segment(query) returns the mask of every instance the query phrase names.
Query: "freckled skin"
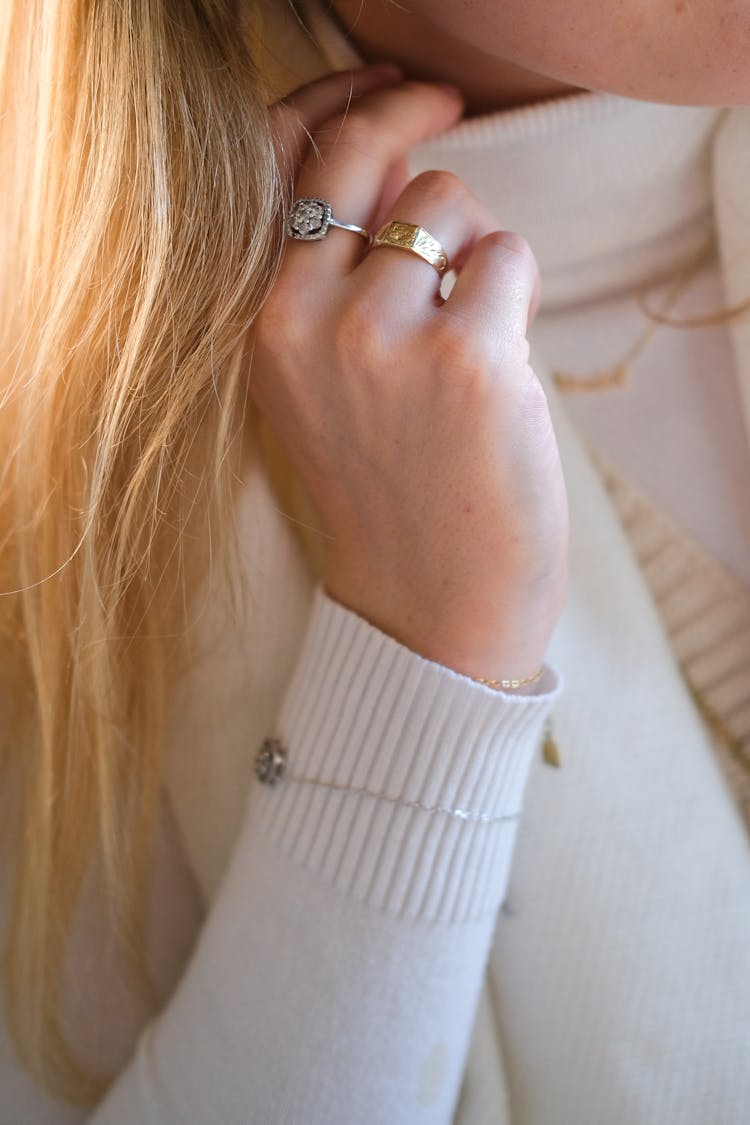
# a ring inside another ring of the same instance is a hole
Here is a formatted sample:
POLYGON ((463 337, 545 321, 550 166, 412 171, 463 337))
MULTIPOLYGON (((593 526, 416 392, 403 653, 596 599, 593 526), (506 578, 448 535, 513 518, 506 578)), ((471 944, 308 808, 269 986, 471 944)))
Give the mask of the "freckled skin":
POLYGON ((649 101, 697 105, 750 105, 750 0, 402 0, 398 5, 377 0, 334 0, 333 6, 367 57, 399 61, 413 77, 453 81, 468 94, 470 110, 481 111, 546 98, 574 89, 601 90, 649 101))

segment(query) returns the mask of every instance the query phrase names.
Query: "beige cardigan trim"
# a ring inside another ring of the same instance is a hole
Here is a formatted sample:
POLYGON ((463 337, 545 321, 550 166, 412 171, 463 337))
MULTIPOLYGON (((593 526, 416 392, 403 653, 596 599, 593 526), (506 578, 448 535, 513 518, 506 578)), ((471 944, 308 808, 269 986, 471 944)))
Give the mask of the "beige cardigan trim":
POLYGON ((731 575, 704 547, 686 533, 638 487, 624 477, 595 450, 589 451, 620 517, 655 602, 683 676, 709 728, 715 751, 750 831, 750 590, 731 575))

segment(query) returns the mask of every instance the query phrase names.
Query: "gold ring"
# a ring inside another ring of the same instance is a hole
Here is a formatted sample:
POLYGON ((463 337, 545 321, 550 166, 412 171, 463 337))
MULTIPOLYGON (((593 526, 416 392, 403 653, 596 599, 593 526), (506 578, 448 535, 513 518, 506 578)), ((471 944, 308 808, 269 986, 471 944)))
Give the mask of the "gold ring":
POLYGON ((442 278, 448 267, 448 260, 444 249, 440 243, 423 227, 400 221, 391 221, 384 224, 376 234, 372 244, 372 249, 385 246, 390 246, 405 250, 418 256, 433 266, 442 278))

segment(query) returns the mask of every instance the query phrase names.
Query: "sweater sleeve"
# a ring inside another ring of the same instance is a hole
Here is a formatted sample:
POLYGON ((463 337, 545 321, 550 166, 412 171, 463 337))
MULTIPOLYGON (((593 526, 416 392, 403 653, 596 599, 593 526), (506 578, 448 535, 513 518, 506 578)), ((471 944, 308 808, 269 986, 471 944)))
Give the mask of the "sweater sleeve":
POLYGON ((533 695, 498 692, 419 656, 333 600, 318 585, 303 646, 273 732, 287 750, 286 772, 278 784, 252 786, 238 839, 190 961, 168 1004, 140 1035, 134 1054, 90 1119, 93 1125, 173 1125, 209 1120, 220 1125, 305 1125, 446 1124, 454 1111, 497 911, 504 894, 528 769, 562 680, 549 664, 533 695))

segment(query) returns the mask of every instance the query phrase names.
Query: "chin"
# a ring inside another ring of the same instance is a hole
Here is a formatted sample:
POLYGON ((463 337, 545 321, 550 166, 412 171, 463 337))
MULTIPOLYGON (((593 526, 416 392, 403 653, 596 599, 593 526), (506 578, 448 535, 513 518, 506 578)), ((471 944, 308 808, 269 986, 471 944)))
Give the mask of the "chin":
MULTIPOLYGON (((585 73, 585 66, 577 67, 566 71, 563 80, 570 85, 582 89, 607 93, 643 101, 675 105, 724 107, 750 105, 750 58, 735 70, 726 65, 713 71, 704 61, 700 67, 696 65, 692 70, 681 59, 679 69, 671 70, 667 68, 651 71, 642 67, 639 73, 585 73)), ((554 74, 557 80, 561 74, 554 74)))

